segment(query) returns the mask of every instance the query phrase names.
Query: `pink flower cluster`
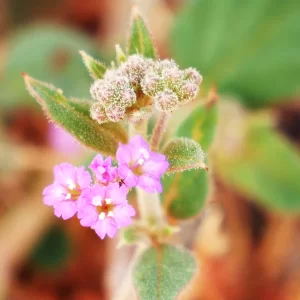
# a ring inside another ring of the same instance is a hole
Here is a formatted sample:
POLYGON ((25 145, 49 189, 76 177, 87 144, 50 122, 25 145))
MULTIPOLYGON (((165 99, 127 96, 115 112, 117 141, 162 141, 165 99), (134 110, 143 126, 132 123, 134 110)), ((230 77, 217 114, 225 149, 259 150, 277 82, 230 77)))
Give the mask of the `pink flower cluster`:
POLYGON ((113 166, 111 157, 104 159, 101 155, 97 155, 93 160, 89 167, 93 174, 94 181, 92 182, 91 174, 82 167, 77 168, 66 162, 54 167, 54 183, 45 188, 43 192, 44 199, 44 203, 49 206, 53 206, 55 215, 61 217, 65 220, 73 217, 76 213, 80 221, 81 225, 92 228, 99 236, 102 240, 107 235, 111 238, 115 236, 118 228, 127 226, 132 222, 131 218, 135 215, 135 209, 127 202, 127 196, 129 189, 137 186, 150 193, 158 192, 162 192, 162 186, 160 180, 161 176, 165 173, 169 166, 165 156, 161 154, 151 151, 146 141, 140 136, 134 136, 127 145, 120 144, 116 155, 119 166, 113 166))

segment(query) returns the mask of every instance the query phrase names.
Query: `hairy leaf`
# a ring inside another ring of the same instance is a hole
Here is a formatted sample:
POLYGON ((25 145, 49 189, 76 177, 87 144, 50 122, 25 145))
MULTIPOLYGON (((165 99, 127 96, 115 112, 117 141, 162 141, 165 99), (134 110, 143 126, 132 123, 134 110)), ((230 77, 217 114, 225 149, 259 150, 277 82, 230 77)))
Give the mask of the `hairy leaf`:
POLYGON ((132 22, 131 26, 129 42, 128 47, 128 54, 130 55, 135 54, 137 53, 149 58, 156 58, 156 53, 151 35, 142 17, 136 8, 134 6, 132 13, 132 22))
POLYGON ((95 59, 87 54, 83 51, 79 51, 79 52, 81 55, 84 63, 89 72, 89 73, 93 79, 97 80, 98 79, 102 79, 107 69, 104 64, 95 59))
POLYGON ((186 138, 177 138, 168 143, 163 149, 162 153, 166 155, 167 159, 170 164, 169 168, 167 172, 170 173, 177 172, 181 172, 187 170, 195 169, 200 168, 206 168, 204 161, 205 156, 199 144, 194 141, 194 140, 186 138))
POLYGON ((168 215, 174 218, 179 219, 185 219, 193 217, 199 214, 205 202, 208 192, 208 179, 207 172, 200 169, 196 170, 186 171, 182 173, 177 173, 170 175, 164 176, 162 180, 164 188, 162 195, 162 203, 166 210, 168 215))
POLYGON ((159 300, 176 299, 176 297, 183 288, 191 279, 196 269, 196 262, 193 256, 186 251, 169 245, 164 245, 158 248, 149 248, 143 255, 135 268, 134 277, 134 281, 138 291, 141 300, 159 300))
POLYGON ((125 129, 118 123, 111 123, 99 124, 90 118, 89 111, 90 102, 79 101, 65 98, 61 91, 50 85, 34 79, 25 74, 24 76, 25 82, 29 92, 40 104, 48 117, 51 120, 68 131, 83 144, 102 154, 114 156, 118 147, 118 142, 127 143, 127 135, 125 129))

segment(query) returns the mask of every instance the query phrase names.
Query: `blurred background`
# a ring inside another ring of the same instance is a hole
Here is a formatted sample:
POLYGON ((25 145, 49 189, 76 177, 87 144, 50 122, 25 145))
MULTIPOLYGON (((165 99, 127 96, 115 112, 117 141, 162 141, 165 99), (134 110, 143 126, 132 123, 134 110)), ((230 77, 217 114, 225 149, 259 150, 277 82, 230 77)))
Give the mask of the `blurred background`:
MULTIPOLYGON (((88 98, 91 80, 77 51, 82 50, 107 63, 113 58, 115 42, 125 46, 132 4, 136 4, 149 24, 161 58, 172 57, 183 67, 193 66, 199 70, 204 78, 199 101, 184 110, 187 115, 216 88, 213 98, 218 108, 218 123, 214 143, 208 154, 210 184, 205 196, 206 204, 200 215, 181 223, 183 227, 179 242, 195 252, 199 261, 199 271, 181 295, 181 299, 192 300, 295 300, 300 299, 300 95, 300 0, 255 0, 247 2, 236 0, 61 0, 0 0, 0 279, 0 300, 111 299, 112 291, 117 288, 126 268, 132 249, 116 250, 116 241, 100 240, 91 230, 81 227, 76 219, 62 221, 55 218, 51 209, 43 205, 41 191, 51 181, 53 165, 65 161, 80 165, 86 163, 94 154, 82 147, 66 133, 47 122, 40 108, 26 91, 20 72, 25 72, 38 79, 52 83, 63 90, 65 95, 80 98, 88 98)), ((176 124, 182 117, 182 112, 176 112, 172 122, 176 124)), ((202 189, 197 183, 195 189, 202 189)), ((199 119, 199 129, 203 125, 199 119)))

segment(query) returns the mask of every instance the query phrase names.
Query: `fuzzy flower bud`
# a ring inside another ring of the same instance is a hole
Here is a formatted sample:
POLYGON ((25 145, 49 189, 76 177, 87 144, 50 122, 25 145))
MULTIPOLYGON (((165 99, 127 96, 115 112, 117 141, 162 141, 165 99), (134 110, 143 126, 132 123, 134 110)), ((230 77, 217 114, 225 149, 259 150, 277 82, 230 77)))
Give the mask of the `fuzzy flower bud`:
POLYGON ((105 114, 110 121, 117 122, 123 119, 125 115, 126 108, 132 106, 136 101, 136 95, 133 89, 130 85, 128 77, 117 75, 116 73, 112 73, 109 77, 103 80, 99 80, 95 81, 91 88, 91 94, 94 99, 99 101, 100 105, 96 113, 92 106, 91 113, 94 119, 102 121, 105 114), (101 104, 105 109, 101 108, 101 104))
POLYGON ((149 66, 149 64, 152 60, 147 59, 140 55, 136 54, 129 57, 128 57, 127 61, 123 63, 120 67, 120 72, 125 76, 127 76, 132 87, 137 88, 140 86, 140 82, 143 77, 144 77, 145 73, 149 66))
POLYGON ((196 69, 192 68, 188 68, 184 70, 185 79, 189 80, 190 82, 195 84, 199 86, 200 85, 202 81, 202 77, 196 69))
POLYGON ((122 120, 125 116, 125 108, 120 104, 114 104, 107 106, 105 109, 106 114, 109 120, 113 122, 117 122, 122 120))
POLYGON ((95 81, 91 88, 91 94, 94 99, 97 100, 105 107, 109 105, 116 104, 116 103, 120 104, 124 107, 130 106, 134 104, 136 100, 136 96, 134 91, 130 85, 128 78, 124 76, 116 75, 108 79, 100 80, 95 81))
POLYGON ((100 124, 108 121, 108 118, 105 111, 104 106, 99 103, 94 103, 91 107, 90 111, 91 117, 91 118, 95 120, 100 124))
POLYGON ((149 96, 154 97, 156 108, 161 111, 170 112, 175 108, 192 100, 197 96, 202 79, 201 75, 193 68, 189 68, 185 70, 180 70, 177 64, 172 60, 165 60, 158 61, 153 64, 146 73, 141 83, 142 88, 144 93, 149 96))
POLYGON ((196 84, 190 82, 186 82, 182 87, 180 93, 181 99, 181 103, 184 104, 195 98, 197 95, 199 90, 199 86, 196 84))
POLYGON ((168 89, 165 90, 157 93, 154 99, 156 108, 160 111, 166 112, 170 112, 174 110, 177 106, 179 101, 178 100, 178 96, 172 90, 168 89))
POLYGON ((143 79, 141 83, 142 88, 144 93, 149 96, 155 96, 155 95, 161 88, 161 80, 159 75, 152 71, 149 71, 143 79))

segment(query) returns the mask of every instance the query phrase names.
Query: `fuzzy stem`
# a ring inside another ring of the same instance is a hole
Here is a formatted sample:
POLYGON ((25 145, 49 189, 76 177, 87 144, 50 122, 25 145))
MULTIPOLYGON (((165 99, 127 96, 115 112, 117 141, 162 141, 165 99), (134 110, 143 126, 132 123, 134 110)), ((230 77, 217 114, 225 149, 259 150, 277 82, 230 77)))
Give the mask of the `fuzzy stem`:
POLYGON ((153 130, 152 136, 150 142, 150 146, 153 151, 157 151, 165 130, 166 125, 169 118, 169 114, 162 112, 159 117, 153 130))
POLYGON ((144 191, 144 190, 140 188, 136 188, 137 194, 137 199, 140 216, 141 220, 147 225, 147 224, 151 225, 155 224, 157 226, 163 225, 165 222, 164 213, 161 204, 159 196, 157 193, 151 194, 148 193, 144 191))
POLYGON ((131 259, 129 266, 127 267, 127 271, 123 281, 117 290, 114 294, 112 298, 112 300, 127 300, 131 299, 132 300, 136 298, 134 289, 132 281, 132 277, 134 268, 139 259, 144 252, 147 247, 143 244, 139 244, 136 248, 134 253, 131 259))
POLYGON ((142 135, 146 140, 147 136, 148 120, 145 120, 138 124, 133 125, 131 124, 130 123, 128 131, 129 137, 130 138, 134 137, 136 135, 142 135))

